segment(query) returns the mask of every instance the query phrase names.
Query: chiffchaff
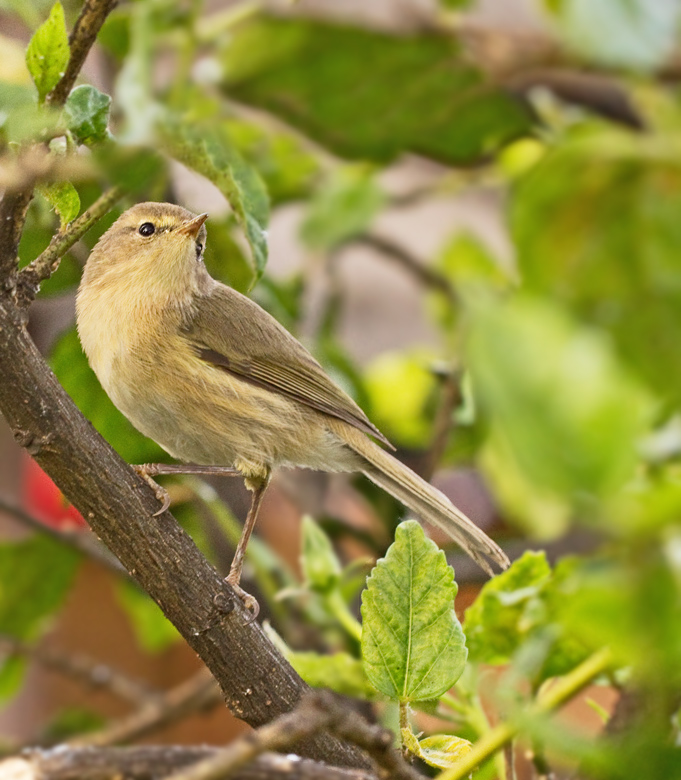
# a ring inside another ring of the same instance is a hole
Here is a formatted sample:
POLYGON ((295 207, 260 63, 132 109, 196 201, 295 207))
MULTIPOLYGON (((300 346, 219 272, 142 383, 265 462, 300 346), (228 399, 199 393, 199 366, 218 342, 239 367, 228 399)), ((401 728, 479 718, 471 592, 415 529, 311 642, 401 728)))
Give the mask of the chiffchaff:
POLYGON ((126 211, 100 239, 87 261, 77 299, 77 330, 90 363, 110 399, 135 426, 180 461, 212 468, 147 466, 139 469, 146 478, 158 473, 239 473, 254 496, 228 580, 251 609, 257 610, 257 603, 238 587, 245 548, 271 473, 278 466, 297 466, 333 472, 360 471, 422 518, 442 528, 490 574, 488 558, 503 567, 509 564, 505 553, 444 496, 372 440, 391 446, 351 398, 335 385, 304 347, 255 302, 210 277, 203 263, 207 214, 197 216, 174 204, 142 203, 126 211))

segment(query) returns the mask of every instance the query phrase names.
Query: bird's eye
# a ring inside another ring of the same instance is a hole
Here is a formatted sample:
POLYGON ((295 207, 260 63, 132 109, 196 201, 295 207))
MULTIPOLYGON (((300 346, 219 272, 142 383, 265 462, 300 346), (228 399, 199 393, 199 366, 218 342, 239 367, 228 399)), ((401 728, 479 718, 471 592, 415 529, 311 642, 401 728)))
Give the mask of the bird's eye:
POLYGON ((202 243, 200 242, 196 242, 196 251, 197 259, 201 259, 200 258, 203 252, 204 247, 202 243))
POLYGON ((155 226, 150 222, 144 222, 139 228, 139 233, 143 236, 147 237, 153 235, 155 231, 155 226))

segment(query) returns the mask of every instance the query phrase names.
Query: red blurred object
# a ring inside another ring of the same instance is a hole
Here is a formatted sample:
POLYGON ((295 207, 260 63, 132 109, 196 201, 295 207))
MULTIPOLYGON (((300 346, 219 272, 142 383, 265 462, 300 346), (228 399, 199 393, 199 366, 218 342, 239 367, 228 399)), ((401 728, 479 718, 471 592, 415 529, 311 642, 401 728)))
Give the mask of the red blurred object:
POLYGON ((86 522, 81 515, 66 499, 55 484, 33 459, 25 455, 22 471, 22 502, 24 509, 36 518, 49 526, 59 530, 71 530, 88 527, 86 522))

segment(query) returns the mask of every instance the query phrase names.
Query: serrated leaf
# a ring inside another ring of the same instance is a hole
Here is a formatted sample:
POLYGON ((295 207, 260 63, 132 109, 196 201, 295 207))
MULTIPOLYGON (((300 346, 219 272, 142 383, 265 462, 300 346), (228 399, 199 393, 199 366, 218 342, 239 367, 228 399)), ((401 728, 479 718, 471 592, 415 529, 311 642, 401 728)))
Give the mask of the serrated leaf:
POLYGON ((141 647, 149 653, 160 653, 178 641, 180 636, 176 628, 165 616, 158 605, 147 594, 131 583, 121 581, 117 588, 117 595, 119 600, 130 620, 136 637, 141 647))
POLYGON ((43 102, 48 94, 57 84, 63 75, 70 58, 70 52, 63 8, 60 2, 56 2, 53 7, 48 18, 36 31, 30 41, 26 53, 26 61, 29 71, 38 91, 39 102, 43 102))
POLYGON ((301 566, 305 579, 306 585, 313 590, 321 592, 327 592, 335 587, 339 582, 341 571, 341 565, 334 550, 330 539, 321 527, 310 516, 305 516, 302 521, 301 566))
POLYGON ((415 754, 429 765, 433 767, 445 769, 453 766, 472 749, 472 745, 468 740, 452 735, 438 734, 417 741, 417 750, 415 754))
POLYGON ((486 583, 473 604, 466 612, 464 623, 471 660, 493 664, 507 663, 524 638, 519 624, 530 600, 536 597, 552 574, 544 552, 527 551, 506 570, 486 583))
POLYGON ((318 250, 329 250, 358 235, 365 231, 386 202, 386 196, 365 167, 346 167, 336 174, 327 185, 320 190, 310 203, 307 213, 301 225, 301 238, 310 248, 318 250))
POLYGON ((68 128, 78 142, 90 146, 110 138, 108 127, 111 101, 111 96, 101 92, 91 85, 82 85, 75 88, 70 94, 64 107, 68 128))
POLYGON ((77 217, 80 210, 80 198, 76 189, 70 182, 57 182, 52 184, 41 185, 38 189, 39 193, 47 200, 57 213, 60 219, 60 229, 64 229, 71 221, 77 217))
POLYGON ((457 589, 452 568, 447 565, 444 553, 427 537, 419 524, 412 520, 401 523, 396 530, 395 541, 373 570, 362 596, 362 653, 365 672, 371 683, 381 692, 402 702, 431 699, 441 695, 454 685, 463 671, 467 656, 464 633, 453 609, 457 589))
POLYGON ((251 248, 256 279, 260 277, 266 265, 268 252, 266 228, 269 217, 269 204, 266 189, 256 170, 248 164, 230 141, 226 134, 216 127, 190 127, 184 124, 170 123, 164 128, 163 139, 168 152, 177 160, 208 179, 218 187, 228 200, 251 248))

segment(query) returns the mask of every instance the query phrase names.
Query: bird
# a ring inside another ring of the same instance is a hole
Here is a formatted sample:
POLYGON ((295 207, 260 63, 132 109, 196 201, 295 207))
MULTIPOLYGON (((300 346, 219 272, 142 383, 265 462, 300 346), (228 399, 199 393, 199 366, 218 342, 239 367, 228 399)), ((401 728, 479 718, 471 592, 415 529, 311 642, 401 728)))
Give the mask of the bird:
POLYGON ((76 299, 77 331, 91 368, 115 405, 141 433, 152 439, 181 464, 139 464, 133 467, 153 486, 165 512, 169 503, 166 492, 155 483, 152 476, 170 473, 221 473, 241 476, 253 497, 227 580, 247 608, 257 616, 258 602, 239 586, 244 555, 266 489, 274 471, 280 467, 301 467, 330 472, 361 472, 423 520, 441 528, 492 577, 492 562, 505 569, 510 563, 502 549, 440 492, 387 451, 392 446, 352 398, 336 385, 306 348, 266 311, 248 297, 212 278, 204 264, 207 213, 195 214, 173 203, 142 202, 130 208, 102 235, 87 259, 76 299))

